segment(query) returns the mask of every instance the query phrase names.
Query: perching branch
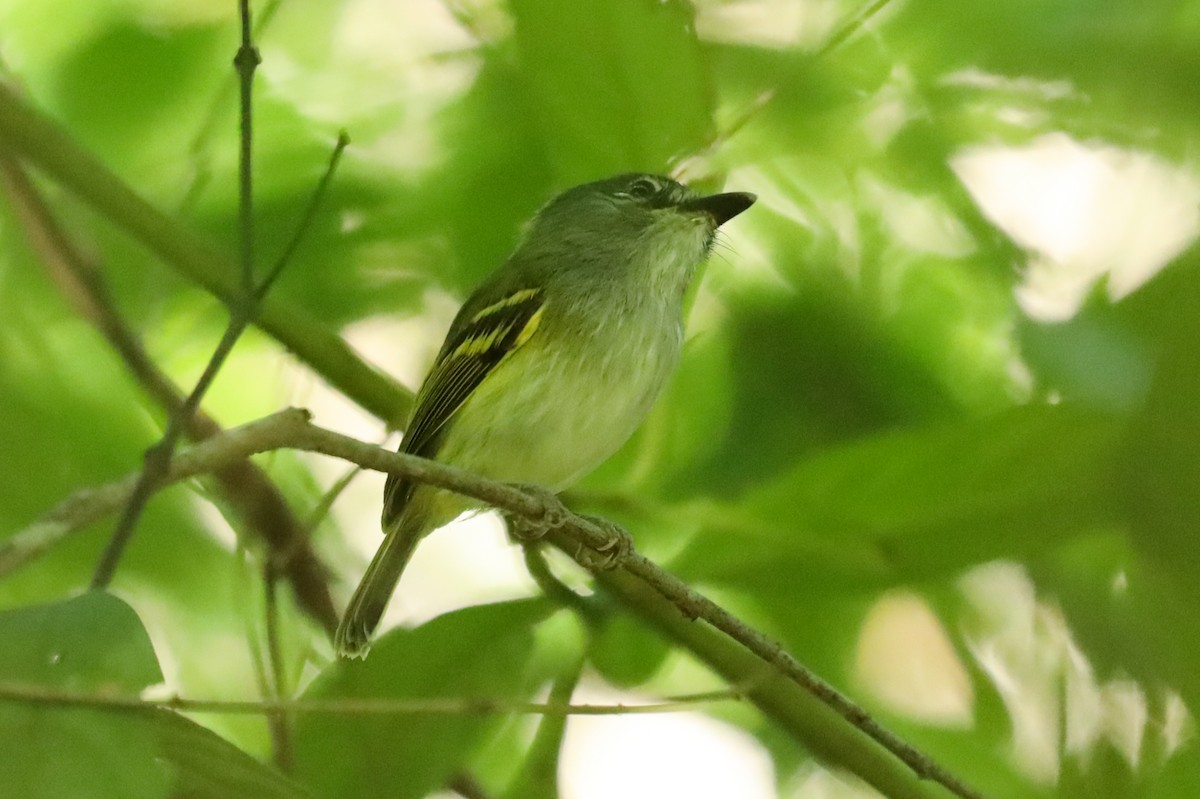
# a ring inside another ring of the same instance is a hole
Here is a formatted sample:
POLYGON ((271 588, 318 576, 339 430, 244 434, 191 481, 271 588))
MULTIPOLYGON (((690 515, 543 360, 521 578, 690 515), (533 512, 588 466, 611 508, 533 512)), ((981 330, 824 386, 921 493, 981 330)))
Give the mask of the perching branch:
MULTIPOLYGON (((797 662, 777 644, 638 553, 631 550, 618 558, 614 568, 595 572, 599 581, 633 611, 688 648, 736 685, 744 686, 747 697, 824 759, 851 770, 890 797, 929 797, 920 779, 936 781, 962 799, 981 799, 981 795, 969 788, 926 755, 878 723, 867 712, 797 662)), ((307 412, 292 408, 235 429, 183 452, 171 461, 163 484, 200 474, 259 453, 287 447, 345 459, 369 469, 400 474, 407 479, 451 490, 537 523, 553 517, 562 523, 549 532, 546 539, 589 569, 611 548, 613 532, 590 520, 549 504, 545 498, 441 463, 391 451, 310 424, 307 412)), ((38 537, 44 547, 51 529, 58 538, 114 509, 133 488, 133 477, 121 482, 70 498, 10 541, 38 537)), ((0 574, 7 554, 0 548, 0 574)))
MULTIPOLYGON (((147 394, 169 414, 177 413, 185 398, 177 385, 157 367, 117 308, 102 272, 85 258, 56 219, 20 164, 0 157, 0 181, 19 222, 48 275, 74 309, 103 335, 147 394)), ((245 525, 247 530, 264 541, 273 570, 290 584, 299 608, 332 634, 339 619, 329 592, 325 570, 311 546, 308 527, 294 516, 283 495, 262 469, 248 460, 212 473, 219 491, 245 525)), ((193 443, 222 433, 220 425, 200 409, 187 422, 184 433, 193 443)))

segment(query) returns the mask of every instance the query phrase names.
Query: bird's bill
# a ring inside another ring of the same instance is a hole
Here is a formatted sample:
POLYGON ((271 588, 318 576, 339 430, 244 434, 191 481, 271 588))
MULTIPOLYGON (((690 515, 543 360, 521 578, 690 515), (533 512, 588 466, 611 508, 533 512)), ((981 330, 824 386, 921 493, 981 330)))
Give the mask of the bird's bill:
POLYGON ((716 226, 720 226, 749 208, 757 199, 755 194, 744 192, 729 192, 701 197, 684 202, 678 207, 684 211, 698 211, 708 214, 714 221, 716 226))

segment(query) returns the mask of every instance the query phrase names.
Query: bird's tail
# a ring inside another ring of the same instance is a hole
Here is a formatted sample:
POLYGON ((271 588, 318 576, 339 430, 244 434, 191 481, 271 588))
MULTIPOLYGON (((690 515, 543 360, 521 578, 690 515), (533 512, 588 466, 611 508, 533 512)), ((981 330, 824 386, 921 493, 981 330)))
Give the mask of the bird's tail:
POLYGON ((402 513, 395 526, 389 530, 352 597, 335 637, 335 648, 339 657, 352 658, 364 658, 370 647, 371 637, 380 620, 403 571, 425 531, 423 514, 402 513))

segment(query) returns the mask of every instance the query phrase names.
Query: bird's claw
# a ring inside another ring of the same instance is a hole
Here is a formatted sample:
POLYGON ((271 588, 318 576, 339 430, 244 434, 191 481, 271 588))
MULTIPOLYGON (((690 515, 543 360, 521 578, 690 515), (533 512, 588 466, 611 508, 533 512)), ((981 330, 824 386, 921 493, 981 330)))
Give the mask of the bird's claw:
POLYGON ((605 571, 613 569, 620 565, 633 550, 633 543, 630 534, 623 528, 603 518, 591 516, 582 516, 587 520, 610 535, 609 541, 593 549, 579 548, 576 559, 587 568, 598 571, 605 571))
POLYGON ((568 511, 556 495, 544 487, 536 484, 513 484, 513 487, 539 500, 543 510, 539 519, 511 512, 504 514, 510 535, 517 541, 526 543, 539 540, 552 530, 562 526, 567 521, 568 511))

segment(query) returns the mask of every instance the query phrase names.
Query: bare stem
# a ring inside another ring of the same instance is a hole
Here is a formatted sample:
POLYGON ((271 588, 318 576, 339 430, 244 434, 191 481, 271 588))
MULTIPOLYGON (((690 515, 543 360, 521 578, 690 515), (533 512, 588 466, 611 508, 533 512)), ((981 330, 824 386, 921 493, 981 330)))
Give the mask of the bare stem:
POLYGON ((251 97, 253 74, 261 58, 252 44, 248 0, 241 0, 242 22, 242 43, 234 62, 239 74, 241 90, 241 131, 240 192, 239 203, 242 247, 241 252, 244 293, 239 303, 231 307, 230 321, 200 378, 182 405, 171 415, 160 442, 147 451, 139 481, 103 553, 92 580, 92 588, 104 588, 110 583, 145 506, 173 453, 183 430, 190 423, 202 399, 225 363, 243 332, 253 322, 268 291, 291 260, 323 199, 349 140, 344 132, 340 135, 327 167, 314 192, 292 239, 262 283, 255 287, 253 279, 253 238, 251 164, 251 97))
POLYGON ((395 698, 271 699, 252 701, 207 700, 181 697, 125 696, 107 693, 84 693, 13 681, 0 681, 0 701, 58 707, 78 707, 124 711, 140 711, 156 707, 190 713, 257 716, 281 713, 314 715, 379 716, 416 714, 466 716, 518 714, 556 716, 577 715, 600 716, 664 713, 694 710, 700 705, 739 699, 737 695, 728 691, 710 692, 639 705, 570 704, 565 702, 520 702, 482 698, 395 698))
MULTIPOLYGON (((285 679, 279 635, 279 620, 277 590, 277 577, 272 563, 268 560, 263 569, 263 580, 265 593, 264 620, 269 679, 268 684, 269 696, 273 699, 283 699, 288 693, 285 679)), ((283 709, 268 715, 267 720, 270 731, 275 765, 282 771, 291 774, 294 770, 294 752, 292 744, 290 714, 283 709)))
POLYGON ((239 111, 240 133, 239 174, 239 212, 240 260, 243 295, 249 298, 254 292, 253 214, 252 165, 253 128, 252 123, 252 95, 254 74, 261 61, 260 55, 253 43, 249 0, 239 0, 241 43, 233 62, 239 79, 239 111))

